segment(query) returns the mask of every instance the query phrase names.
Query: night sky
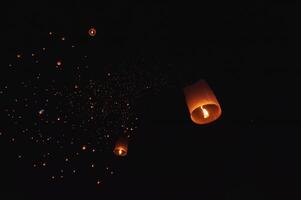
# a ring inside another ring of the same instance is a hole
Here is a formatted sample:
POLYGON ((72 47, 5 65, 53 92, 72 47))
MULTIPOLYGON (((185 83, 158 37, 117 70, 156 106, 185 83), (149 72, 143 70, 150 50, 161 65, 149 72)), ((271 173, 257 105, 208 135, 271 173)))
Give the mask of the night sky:
POLYGON ((70 2, 55 1, 27 2, 10 1, 1 7, 1 62, 0 75, 0 155, 2 159, 0 169, 0 199, 193 199, 260 200, 280 198, 287 199, 296 198, 301 187, 300 130, 300 84, 297 33, 298 24, 296 3, 273 3, 268 1, 232 2, 218 2, 194 4, 175 3, 133 3, 113 1, 107 2, 76 1, 70 2), (222 116, 211 124, 197 125, 191 121, 184 97, 183 88, 204 78, 213 90, 222 108, 222 116), (115 156, 113 151, 116 140, 121 136, 129 139, 129 154, 124 157, 115 156), (96 31, 95 35, 88 34, 91 27, 96 31))

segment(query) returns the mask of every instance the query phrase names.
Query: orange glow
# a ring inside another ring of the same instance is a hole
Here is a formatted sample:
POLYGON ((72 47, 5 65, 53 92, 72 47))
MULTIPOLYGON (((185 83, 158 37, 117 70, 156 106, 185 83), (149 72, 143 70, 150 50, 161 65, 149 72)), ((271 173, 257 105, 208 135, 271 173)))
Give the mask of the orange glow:
POLYGON ((61 61, 57 61, 57 66, 61 66, 62 64, 62 62, 61 61))
POLYGON ((94 28, 90 28, 88 32, 90 36, 94 37, 96 34, 96 29, 94 28))
POLYGON ((186 101, 190 114, 191 119, 194 123, 199 124, 207 124, 212 122, 216 120, 220 117, 222 112, 221 109, 220 105, 216 97, 211 89, 208 84, 203 80, 201 80, 197 82, 184 88, 184 92, 186 101))
POLYGON ((128 152, 128 142, 126 138, 122 137, 120 137, 117 141, 115 145, 114 152, 115 155, 120 156, 126 156, 128 152))

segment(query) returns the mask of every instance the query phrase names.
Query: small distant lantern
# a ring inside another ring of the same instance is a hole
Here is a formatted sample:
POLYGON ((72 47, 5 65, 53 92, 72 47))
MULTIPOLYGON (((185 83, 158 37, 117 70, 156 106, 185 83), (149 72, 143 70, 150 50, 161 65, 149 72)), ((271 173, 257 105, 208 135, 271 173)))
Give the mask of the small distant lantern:
POLYGON ((59 59, 56 64, 58 65, 56 66, 61 66, 62 64, 62 63, 59 59))
POLYGON ((118 156, 126 156, 128 152, 128 139, 124 137, 119 137, 121 138, 118 138, 117 142, 116 142, 114 150, 114 154, 118 156))
POLYGON ((218 101, 216 97, 211 89, 205 80, 201 80, 197 82, 184 88, 184 92, 186 101, 190 114, 191 119, 194 123, 199 124, 207 124, 214 121, 220 117, 222 112, 218 101))
POLYGON ((88 32, 90 36, 94 37, 96 34, 96 29, 94 28, 90 28, 88 32))

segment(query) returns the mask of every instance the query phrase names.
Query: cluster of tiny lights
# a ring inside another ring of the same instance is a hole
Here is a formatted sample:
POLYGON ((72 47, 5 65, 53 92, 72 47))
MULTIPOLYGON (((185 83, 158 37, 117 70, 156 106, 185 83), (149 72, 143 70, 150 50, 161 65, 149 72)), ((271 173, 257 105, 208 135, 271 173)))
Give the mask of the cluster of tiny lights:
MULTIPOLYGON (((108 67, 104 66, 105 71, 96 78, 92 67, 99 67, 91 61, 97 57, 92 47, 91 52, 86 52, 88 43, 75 42, 71 40, 72 36, 67 36, 51 31, 45 34, 49 42, 45 43, 43 47, 35 48, 28 54, 18 49, 8 66, 10 77, 15 77, 14 80, 8 80, 0 85, 0 96, 5 105, 1 113, 7 121, 1 124, 8 124, 10 128, 0 127, 0 136, 7 138, 10 143, 15 146, 28 145, 27 150, 20 149, 16 157, 18 160, 31 159, 32 167, 38 170, 47 171, 50 181, 54 182, 63 180, 71 176, 77 176, 90 174, 90 180, 97 185, 102 185, 105 179, 117 173, 119 168, 111 162, 110 156, 114 156, 113 151, 116 140, 121 136, 125 136, 130 139, 138 132, 139 116, 134 108, 136 100, 146 93, 144 91, 155 91, 167 85, 167 78, 158 71, 151 71, 134 66, 116 72, 108 67)), ((91 28, 86 37, 95 36, 96 28, 91 28)), ((124 152, 121 148, 118 152, 121 156, 124 152)))

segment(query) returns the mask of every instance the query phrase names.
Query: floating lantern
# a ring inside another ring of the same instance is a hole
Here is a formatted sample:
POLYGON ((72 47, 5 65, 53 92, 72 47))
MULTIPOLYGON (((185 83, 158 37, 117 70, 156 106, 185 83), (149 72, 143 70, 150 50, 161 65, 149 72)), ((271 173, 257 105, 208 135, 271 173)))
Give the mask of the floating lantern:
POLYGON ((120 156, 126 156, 128 151, 128 142, 127 138, 123 137, 120 137, 117 141, 115 145, 114 152, 115 155, 120 156))
POLYGON ((62 64, 62 63, 59 59, 56 64, 58 65, 56 66, 61 66, 62 64))
POLYGON ((96 34, 96 29, 94 28, 90 28, 88 32, 90 36, 94 37, 96 34))
POLYGON ((208 84, 203 80, 201 80, 197 82, 184 88, 184 92, 186 101, 190 114, 190 116, 193 122, 197 124, 207 124, 214 121, 219 118, 222 112, 219 104, 216 97, 211 89, 208 84))

